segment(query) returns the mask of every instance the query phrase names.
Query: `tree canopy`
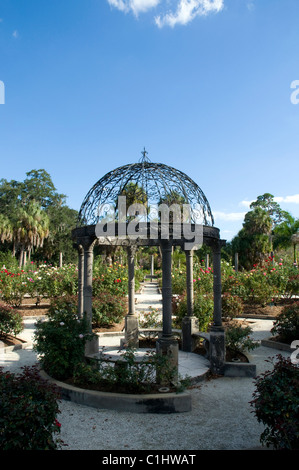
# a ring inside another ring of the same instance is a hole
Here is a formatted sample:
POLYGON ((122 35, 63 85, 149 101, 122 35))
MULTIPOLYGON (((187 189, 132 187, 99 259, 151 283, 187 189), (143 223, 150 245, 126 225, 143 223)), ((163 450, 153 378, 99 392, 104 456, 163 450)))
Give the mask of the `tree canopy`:
POLYGON ((59 252, 65 252, 69 261, 74 254, 71 237, 71 230, 76 226, 77 212, 66 205, 66 196, 57 192, 51 177, 47 171, 43 169, 27 171, 24 181, 0 179, 0 241, 3 249, 10 249, 13 255, 19 255, 20 265, 24 262, 23 253, 33 254, 36 259, 44 258, 50 262, 59 260, 59 252))

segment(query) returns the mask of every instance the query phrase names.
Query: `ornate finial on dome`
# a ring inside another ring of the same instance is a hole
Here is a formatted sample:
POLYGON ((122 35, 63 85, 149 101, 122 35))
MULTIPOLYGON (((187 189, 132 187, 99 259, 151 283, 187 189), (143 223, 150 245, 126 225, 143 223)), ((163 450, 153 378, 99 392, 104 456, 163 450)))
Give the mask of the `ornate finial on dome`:
POLYGON ((147 158, 148 153, 145 149, 145 146, 144 149, 141 153, 142 153, 142 158, 140 160, 141 162, 150 161, 148 157, 147 158))

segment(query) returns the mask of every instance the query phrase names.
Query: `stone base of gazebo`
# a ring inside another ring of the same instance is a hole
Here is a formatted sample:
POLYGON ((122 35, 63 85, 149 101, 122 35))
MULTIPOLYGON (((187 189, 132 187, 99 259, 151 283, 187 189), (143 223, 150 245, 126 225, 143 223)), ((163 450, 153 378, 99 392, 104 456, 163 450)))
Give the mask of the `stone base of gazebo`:
POLYGON ((87 341, 85 347, 85 356, 89 356, 89 355, 98 353, 99 349, 99 340, 98 336, 96 336, 91 340, 87 341))
POLYGON ((173 338, 164 338, 162 337, 157 340, 156 345, 156 353, 161 355, 167 357, 168 360, 164 367, 162 365, 161 370, 157 371, 157 382, 162 385, 168 385, 170 381, 176 383, 178 379, 178 356, 179 350, 178 343, 177 339, 173 338))

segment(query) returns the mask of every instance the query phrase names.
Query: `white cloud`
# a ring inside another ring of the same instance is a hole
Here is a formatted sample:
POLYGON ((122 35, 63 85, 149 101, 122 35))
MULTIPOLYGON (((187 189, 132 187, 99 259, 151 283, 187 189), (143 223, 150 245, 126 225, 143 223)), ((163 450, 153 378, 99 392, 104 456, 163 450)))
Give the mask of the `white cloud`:
POLYGON ((171 12, 163 15, 157 16, 155 19, 156 24, 160 27, 167 25, 173 27, 177 24, 185 25, 191 21, 198 16, 205 16, 211 13, 217 13, 222 10, 224 0, 179 0, 177 7, 175 12, 171 12))
POLYGON ((139 13, 144 13, 149 10, 155 7, 159 4, 161 0, 108 0, 108 3, 112 6, 126 13, 130 12, 130 11, 134 13, 137 17, 139 13))
POLYGON ((224 5, 224 0, 107 0, 110 5, 125 13, 132 12, 136 17, 141 13, 145 13, 159 6, 161 11, 159 13, 155 18, 155 22, 158 27, 169 26, 173 27, 178 24, 186 25, 196 17, 199 16, 205 16, 212 13, 217 13, 221 11, 224 5))
POLYGON ((14 38, 18 38, 19 34, 17 30, 15 30, 12 34, 12 35, 14 38))
POLYGON ((296 195, 292 195, 283 197, 274 197, 274 200, 279 203, 283 202, 284 203, 290 203, 299 204, 299 194, 294 194, 296 195))
POLYGON ((246 212, 232 212, 228 213, 219 211, 213 211, 213 215, 215 220, 234 221, 243 221, 246 212))
POLYGON ((244 200, 240 202, 239 205, 245 207, 249 209, 250 208, 250 204, 255 201, 251 200, 253 201, 250 201, 244 200))

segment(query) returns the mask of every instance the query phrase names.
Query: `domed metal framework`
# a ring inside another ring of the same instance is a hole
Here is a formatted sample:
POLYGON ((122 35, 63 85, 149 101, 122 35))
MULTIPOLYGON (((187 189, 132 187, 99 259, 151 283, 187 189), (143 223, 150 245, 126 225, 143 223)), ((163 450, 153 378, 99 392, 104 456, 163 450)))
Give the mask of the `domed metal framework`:
POLYGON ((213 226, 214 221, 211 209, 208 200, 198 185, 188 176, 184 173, 172 167, 159 163, 153 163, 149 159, 145 150, 142 153, 142 157, 138 163, 124 165, 108 173, 95 183, 86 196, 79 211, 78 226, 93 225, 99 222, 105 211, 109 210, 109 207, 116 208, 118 196, 124 194, 133 187, 134 189, 136 198, 139 202, 147 207, 147 221, 156 216, 156 208, 163 202, 184 204, 188 204, 190 213, 191 222, 204 225, 213 226))
MULTIPOLYGON (((120 235, 120 225, 116 216, 110 225, 115 229, 112 236, 97 232, 97 227, 106 220, 100 210, 107 210, 111 207, 117 210, 118 197, 125 194, 129 200, 140 203, 149 207, 164 203, 168 206, 174 203, 181 205, 187 204, 189 208, 191 234, 196 233, 197 228, 202 227, 202 243, 212 248, 214 305, 213 322, 209 334, 209 356, 212 373, 223 374, 225 370, 225 336, 222 324, 221 301, 221 248, 226 242, 220 239, 219 229, 214 226, 214 219, 207 199, 196 183, 184 173, 166 165, 153 163, 148 158, 145 149, 138 163, 125 165, 110 172, 100 179, 87 194, 80 209, 77 228, 73 230, 72 236, 78 249, 79 258, 78 267, 78 307, 80 316, 85 316, 91 328, 92 322, 92 297, 93 253, 94 247, 121 246, 127 248, 128 258, 128 313, 125 319, 125 343, 138 347, 138 320, 135 309, 134 259, 137 248, 144 246, 158 246, 162 254, 162 313, 163 325, 161 336, 157 342, 157 352, 170 356, 174 365, 178 369, 178 344, 172 333, 172 248, 179 245, 186 255, 186 287, 188 312, 182 323, 182 350, 192 352, 194 345, 194 337, 200 335, 194 314, 193 301, 193 252, 198 247, 196 243, 186 244, 188 237, 183 229, 178 238, 170 229, 168 239, 163 238, 161 229, 154 233, 154 237, 148 236, 153 224, 148 211, 146 212, 148 219, 145 224, 147 233, 146 238, 138 235, 134 237, 120 235)), ((86 354, 96 353, 99 349, 97 342, 88 344, 86 354)), ((130 224, 127 218, 124 224, 127 228, 130 224)), ((169 227, 176 225, 169 220, 169 227)))

